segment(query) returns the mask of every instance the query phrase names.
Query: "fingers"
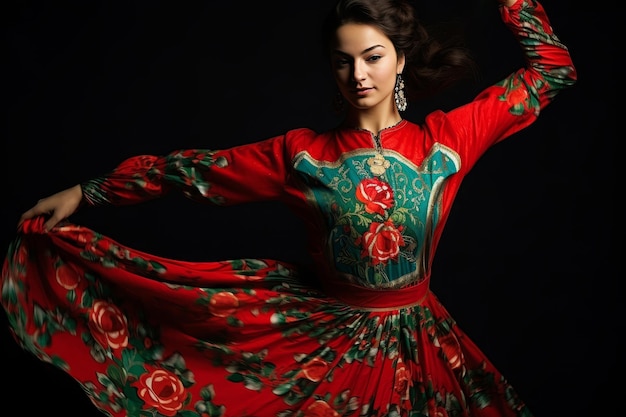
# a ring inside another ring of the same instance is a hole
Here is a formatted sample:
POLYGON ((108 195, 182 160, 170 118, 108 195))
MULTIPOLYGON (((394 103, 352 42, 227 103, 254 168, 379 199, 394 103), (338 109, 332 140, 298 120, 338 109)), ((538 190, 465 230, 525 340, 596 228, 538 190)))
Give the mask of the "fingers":
POLYGON ((32 218, 45 213, 45 211, 40 208, 38 202, 38 205, 36 205, 31 208, 25 212, 21 215, 21 221, 32 218))
POLYGON ((66 217, 61 215, 56 211, 47 211, 37 205, 23 213, 20 218, 17 225, 18 230, 26 220, 42 215, 51 213, 50 217, 46 220, 43 226, 44 231, 48 232, 58 223, 66 217))
POLYGON ((53 219, 55 210, 54 204, 50 203, 48 199, 44 198, 39 200, 36 204, 26 211, 21 214, 18 224, 18 228, 22 225, 24 221, 36 217, 40 215, 49 214, 54 214, 48 221, 48 226, 53 225, 54 221, 53 219))
POLYGON ((50 213, 54 210, 54 203, 50 201, 50 198, 45 198, 39 200, 35 205, 22 214, 22 219, 27 219, 35 217, 39 215, 50 213))
POLYGON ((82 196, 82 189, 79 184, 45 198, 41 199, 32 207, 23 213, 20 218, 18 224, 18 228, 27 220, 40 215, 49 215, 44 224, 44 229, 46 232, 52 229, 55 225, 75 212, 81 202, 82 196))
POLYGON ((44 224, 43 228, 46 233, 50 231, 56 224, 60 222, 64 218, 59 218, 59 216, 53 215, 44 223, 44 224))
POLYGON ((18 230, 26 220, 33 218, 37 216, 42 215, 47 213, 47 211, 42 208, 42 200, 40 200, 37 204, 26 211, 20 216, 17 227, 18 227, 18 230))
POLYGON ((38 201, 35 205, 23 213, 20 218, 18 224, 18 229, 24 221, 40 215, 51 215, 44 224, 44 229, 46 232, 52 229, 55 225, 75 212, 79 205, 82 197, 82 190, 79 184, 75 186, 38 201))

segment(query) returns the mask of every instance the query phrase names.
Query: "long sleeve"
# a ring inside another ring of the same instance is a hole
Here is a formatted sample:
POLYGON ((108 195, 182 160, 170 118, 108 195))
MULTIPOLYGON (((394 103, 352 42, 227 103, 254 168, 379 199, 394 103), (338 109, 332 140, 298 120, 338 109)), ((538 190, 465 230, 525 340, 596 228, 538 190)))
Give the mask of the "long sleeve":
POLYGON ((123 161, 109 173, 82 183, 84 202, 90 205, 129 205, 158 198, 172 191, 180 192, 188 198, 201 202, 218 205, 230 205, 248 202, 279 200, 286 196, 300 193, 291 183, 292 157, 317 135, 314 131, 304 128, 290 130, 284 134, 260 141, 221 150, 193 149, 177 150, 165 155, 140 155, 131 157, 123 161))
POLYGON ((556 36, 542 5, 532 0, 518 0, 512 7, 501 6, 501 14, 504 22, 515 36, 524 52, 527 64, 527 68, 520 70, 499 84, 511 91, 515 90, 517 85, 524 85, 527 92, 527 99, 523 102, 508 100, 512 105, 509 110, 514 114, 522 114, 530 109, 536 116, 562 89, 572 86, 576 81, 577 74, 567 47, 556 36))
POLYGON ((489 147, 519 131, 533 123, 545 107, 550 104, 558 93, 574 85, 577 79, 577 74, 567 47, 556 37, 542 4, 532 0, 519 0, 509 8, 500 4, 500 11, 503 21, 517 40, 524 54, 526 65, 511 74, 504 79, 482 91, 473 101, 444 114, 440 111, 434 112, 427 118, 425 127, 432 130, 434 139, 446 138, 446 144, 459 152, 464 163, 464 170, 467 171, 489 147))
POLYGON ((82 183, 84 199, 89 205, 127 205, 158 198, 174 190, 180 191, 188 198, 218 205, 224 205, 263 199, 270 200, 279 198, 284 189, 286 174, 286 164, 283 158, 283 136, 254 143, 235 147, 225 150, 214 150, 196 149, 178 150, 162 156, 150 155, 141 155, 128 158, 106 175, 82 183))

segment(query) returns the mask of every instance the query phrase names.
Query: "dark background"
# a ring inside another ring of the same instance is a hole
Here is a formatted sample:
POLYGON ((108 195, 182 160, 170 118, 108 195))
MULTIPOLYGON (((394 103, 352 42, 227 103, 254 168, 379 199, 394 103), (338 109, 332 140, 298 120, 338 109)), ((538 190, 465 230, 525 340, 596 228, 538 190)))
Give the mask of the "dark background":
MULTIPOLYGON (((332 1, 215 2, 133 2, 23 1, 1 7, 5 31, 2 166, 1 243, 5 249, 13 237, 19 215, 40 198, 110 170, 124 158, 137 154, 162 154, 178 148, 219 148, 260 140, 304 125, 321 131, 337 122, 330 103, 335 92, 317 43, 320 21, 332 1)), ((579 72, 579 84, 561 94, 533 125, 490 150, 468 176, 457 199, 435 261, 432 288, 461 325, 515 387, 537 417, 615 416, 623 401, 623 286, 617 271, 615 197, 621 190, 616 183, 616 108, 611 97, 617 89, 614 59, 619 48, 610 22, 617 11, 569 1, 545 0, 543 4, 560 39, 568 45, 579 72)), ((79 212, 73 219, 135 247, 163 255, 193 260, 222 259, 226 257, 272 257, 306 262, 300 225, 286 209, 269 203, 224 209, 201 205, 175 195, 157 201, 125 208, 101 208, 79 212)), ((513 72, 522 62, 520 50, 500 21, 493 1, 419 2, 424 22, 450 22, 461 28, 481 67, 481 78, 477 84, 465 83, 438 98, 410 104, 405 118, 418 122, 434 108, 450 109, 471 99, 479 90, 513 72)), ((2 403, 20 416, 99 416, 79 387, 65 375, 20 350, 12 340, 2 313, 2 403)))

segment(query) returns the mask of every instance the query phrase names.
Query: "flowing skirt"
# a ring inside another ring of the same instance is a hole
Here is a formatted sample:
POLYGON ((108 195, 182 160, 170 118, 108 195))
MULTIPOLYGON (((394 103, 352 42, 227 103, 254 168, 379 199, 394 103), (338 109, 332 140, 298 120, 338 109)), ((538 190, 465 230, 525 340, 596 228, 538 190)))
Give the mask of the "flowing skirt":
POLYGON ((424 281, 413 289, 415 303, 400 307, 389 307, 395 291, 381 291, 380 304, 359 307, 345 301, 355 294, 345 290, 341 297, 332 296, 307 282, 293 265, 267 259, 245 259, 216 262, 192 262, 172 260, 129 248, 88 228, 65 222, 45 234, 41 217, 25 222, 8 250, 0 278, 1 300, 16 340, 24 349, 68 373, 80 384, 97 409, 107 416, 178 417, 320 417, 343 416, 366 417, 514 417, 531 417, 531 413, 502 376, 457 325, 424 281))

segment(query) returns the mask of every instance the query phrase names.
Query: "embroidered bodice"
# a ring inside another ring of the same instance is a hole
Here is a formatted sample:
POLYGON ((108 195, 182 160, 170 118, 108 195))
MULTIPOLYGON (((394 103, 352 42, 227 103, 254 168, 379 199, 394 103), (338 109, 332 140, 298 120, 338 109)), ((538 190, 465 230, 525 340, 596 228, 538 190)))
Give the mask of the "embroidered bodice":
MULTIPOLYGON (((381 154, 375 147, 354 149, 342 152, 340 158, 334 161, 317 160, 305 151, 297 155, 293 165, 306 187, 305 193, 308 201, 320 212, 325 230, 324 243, 326 247, 322 249, 338 274, 348 281, 361 286, 376 288, 389 288, 403 286, 417 282, 428 270, 430 248, 435 227, 440 217, 440 199, 445 179, 457 171, 460 163, 456 154, 448 148, 436 144, 419 164, 396 151, 381 149, 387 168, 383 169, 381 175, 375 175, 370 168, 369 161, 381 154)), ((383 131, 381 137, 388 133, 383 131)))

